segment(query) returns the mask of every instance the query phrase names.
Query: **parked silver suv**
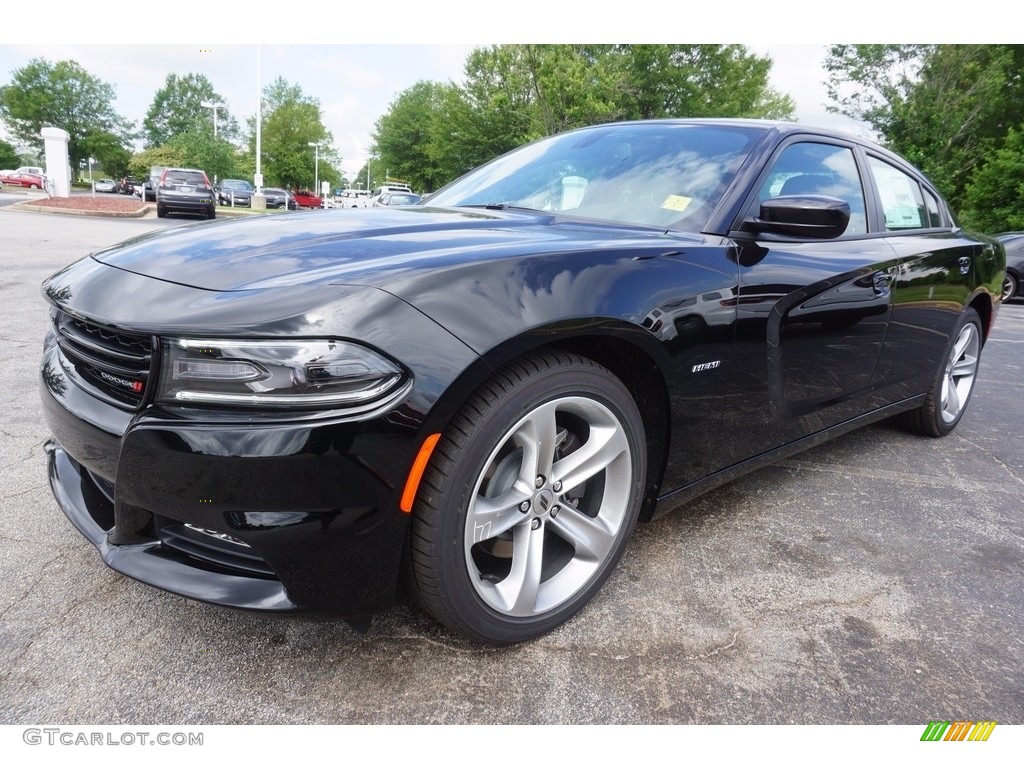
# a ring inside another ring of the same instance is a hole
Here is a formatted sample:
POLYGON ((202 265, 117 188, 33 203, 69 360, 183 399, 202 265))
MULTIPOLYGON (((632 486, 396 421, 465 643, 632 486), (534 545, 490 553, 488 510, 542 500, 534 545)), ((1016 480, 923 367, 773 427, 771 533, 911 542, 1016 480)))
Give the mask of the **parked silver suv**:
POLYGON ((157 216, 163 218, 169 213, 183 213, 200 214, 209 219, 216 218, 216 204, 213 187, 210 183, 205 171, 199 169, 177 168, 167 168, 163 172, 156 187, 157 216))

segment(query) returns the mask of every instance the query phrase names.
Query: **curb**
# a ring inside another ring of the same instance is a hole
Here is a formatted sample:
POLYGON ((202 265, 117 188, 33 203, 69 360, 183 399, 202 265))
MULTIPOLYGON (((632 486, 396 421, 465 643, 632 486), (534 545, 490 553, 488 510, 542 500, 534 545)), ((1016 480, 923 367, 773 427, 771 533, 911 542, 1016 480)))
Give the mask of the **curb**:
MULTIPOLYGON (((82 216, 105 218, 155 218, 155 204, 147 203, 141 208, 133 212, 101 211, 43 206, 26 201, 0 207, 0 211, 6 210, 47 214, 82 216)), ((266 215, 266 212, 254 211, 236 211, 229 209, 217 208, 217 218, 246 218, 244 217, 266 215)))
POLYGON ((152 211, 153 207, 148 204, 141 208, 132 212, 98 211, 78 209, 58 208, 36 205, 30 202, 25 202, 4 206, 1 210, 12 210, 62 215, 89 216, 107 218, 141 218, 152 211))

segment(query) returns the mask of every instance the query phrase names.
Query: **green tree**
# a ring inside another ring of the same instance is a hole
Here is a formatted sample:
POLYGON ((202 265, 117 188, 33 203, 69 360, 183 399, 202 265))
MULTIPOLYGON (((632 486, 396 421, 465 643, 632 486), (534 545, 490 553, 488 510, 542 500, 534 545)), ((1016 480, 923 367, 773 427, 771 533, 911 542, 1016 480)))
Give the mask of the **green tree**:
POLYGON ((995 151, 990 157, 973 175, 966 188, 964 217, 972 227, 991 233, 1024 229, 1024 124, 1014 129, 1009 129, 1001 149, 995 151))
POLYGON ((446 183, 493 158, 542 135, 544 130, 535 124, 534 96, 529 80, 522 46, 493 46, 476 49, 467 56, 464 85, 447 84, 439 95, 436 112, 430 126, 430 145, 428 153, 441 175, 440 183, 446 183))
POLYGON ((467 57, 464 85, 419 83, 401 94, 377 123, 373 143, 389 170, 397 170, 427 192, 508 150, 543 136, 590 124, 620 120, 677 116, 792 117, 793 99, 768 87, 771 59, 751 54, 744 46, 733 45, 562 45, 499 45, 476 49, 467 57))
POLYGON ((773 90, 768 84, 772 63, 769 57, 756 55, 741 45, 690 44, 686 45, 645 45, 615 46, 613 53, 613 74, 617 79, 615 90, 623 95, 617 100, 621 119, 655 119, 669 117, 737 117, 779 119, 792 119, 795 107, 792 97, 773 90))
POLYGON ((165 145, 180 152, 181 164, 187 167, 203 169, 212 182, 226 178, 237 178, 239 174, 236 149, 224 138, 213 136, 212 127, 197 125, 191 130, 176 135, 165 145))
POLYGON ((52 125, 69 133, 68 149, 72 168, 78 169, 80 161, 88 156, 84 141, 90 132, 106 132, 126 141, 130 134, 130 124, 115 112, 112 105, 115 95, 114 87, 91 75, 76 62, 69 60, 53 63, 37 57, 20 69, 13 71, 11 82, 0 88, 0 116, 15 138, 41 152, 43 143, 40 132, 43 127, 52 125))
MULTIPOLYGON (((390 106, 389 111, 378 120, 375 127, 373 150, 388 177, 404 179, 416 189, 435 190, 443 179, 443 173, 437 166, 431 154, 430 128, 436 121, 444 86, 432 82, 420 81, 400 94, 390 106)), ((383 174, 379 180, 385 181, 383 174)))
MULTIPOLYGON (((205 75, 192 73, 181 76, 171 74, 167 75, 164 86, 157 91, 143 121, 143 130, 148 147, 165 145, 180 134, 193 131, 202 126, 208 126, 213 134, 213 113, 211 108, 202 106, 203 102, 218 104, 225 101, 205 75)), ((217 109, 218 136, 230 140, 238 134, 238 123, 225 106, 217 109)))
POLYGON ((1010 129, 1024 120, 1024 45, 838 45, 831 48, 825 63, 829 76, 830 109, 868 123, 878 133, 885 144, 921 168, 937 184, 955 210, 962 210, 966 204, 966 191, 976 173, 990 155, 1005 145, 1010 129))
MULTIPOLYGON (((262 170, 266 186, 282 186, 290 188, 310 188, 314 186, 316 152, 311 143, 319 143, 319 166, 321 179, 335 183, 342 176, 338 170, 341 159, 333 148, 333 137, 323 124, 322 111, 318 100, 303 93, 301 87, 280 77, 264 88, 262 106, 262 170)), ((255 120, 251 124, 249 153, 255 156, 255 120)))
POLYGON ((131 159, 131 153, 124 145, 120 138, 109 132, 100 130, 91 130, 86 135, 82 143, 87 154, 97 160, 99 165, 107 176, 117 179, 127 175, 129 163, 131 159))
POLYGON ((0 139, 0 168, 5 169, 15 169, 21 165, 19 155, 13 145, 0 139))
POLYGON ((129 162, 129 173, 140 180, 148 179, 152 166, 167 167, 181 167, 185 165, 183 152, 179 148, 167 146, 148 148, 134 155, 129 162))
POLYGON ((866 123, 878 134, 884 137, 892 134, 903 117, 905 106, 918 79, 921 67, 937 46, 926 45, 860 44, 831 46, 823 64, 827 74, 826 87, 830 102, 828 110, 866 123))

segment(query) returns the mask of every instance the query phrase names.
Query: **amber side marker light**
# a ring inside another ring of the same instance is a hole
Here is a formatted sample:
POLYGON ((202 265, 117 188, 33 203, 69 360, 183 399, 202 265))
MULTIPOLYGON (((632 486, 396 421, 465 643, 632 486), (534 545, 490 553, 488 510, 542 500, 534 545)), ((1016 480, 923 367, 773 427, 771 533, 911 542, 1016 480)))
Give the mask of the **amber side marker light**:
POLYGON ((399 508, 406 513, 411 513, 420 481, 435 447, 441 435, 440 433, 433 433, 426 438, 417 455, 407 479, 399 508))

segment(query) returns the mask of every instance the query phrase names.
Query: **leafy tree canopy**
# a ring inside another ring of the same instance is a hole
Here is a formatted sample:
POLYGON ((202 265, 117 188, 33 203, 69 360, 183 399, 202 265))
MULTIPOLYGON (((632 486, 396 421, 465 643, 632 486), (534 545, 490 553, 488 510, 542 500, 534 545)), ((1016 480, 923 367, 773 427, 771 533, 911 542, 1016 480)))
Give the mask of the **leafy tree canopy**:
POLYGON ((19 156, 14 146, 6 141, 0 140, 0 169, 15 169, 21 165, 19 156))
POLYGON ((179 148, 168 146, 160 146, 147 149, 134 155, 129 162, 129 173, 140 180, 149 179, 150 171, 153 166, 168 167, 185 167, 185 157, 183 151, 179 148))
MULTIPOLYGON (((319 176, 322 181, 330 181, 334 186, 341 177, 338 167, 340 159, 333 147, 333 137, 323 124, 322 111, 318 100, 304 94, 300 86, 279 77, 264 88, 262 106, 262 126, 261 130, 262 168, 266 186, 283 186, 289 188, 310 188, 314 186, 316 158, 319 154, 319 176), (318 152, 310 143, 320 144, 318 152)), ((255 125, 253 120, 250 132, 250 154, 255 156, 255 125)))
POLYGON ((771 61, 737 45, 500 45, 475 49, 466 59, 464 85, 419 83, 399 95, 375 126, 374 148, 389 172, 398 171, 419 189, 430 191, 503 152, 543 136, 590 124, 620 120, 671 117, 792 117, 794 101, 767 86, 771 61))
MULTIPOLYGON (((831 47, 825 63, 832 110, 866 122, 879 134, 883 142, 927 173, 968 226, 988 226, 992 219, 978 206, 980 190, 969 199, 968 191, 977 172, 1008 143, 1012 129, 1024 121, 1024 45, 836 45, 831 47)), ((1004 192, 1007 200, 1015 194, 1009 184, 1004 192)))
POLYGON ((42 58, 35 58, 24 67, 13 72, 11 81, 0 89, 0 116, 15 138, 40 151, 44 143, 39 133, 43 127, 52 126, 66 130, 70 136, 68 147, 72 168, 78 168, 80 160, 89 155, 84 143, 91 132, 104 132, 126 142, 130 134, 130 124, 114 111, 112 104, 116 95, 113 86, 91 75, 76 62, 69 60, 52 63, 42 58))
POLYGON ((964 218, 970 221, 972 226, 991 233, 1024 230, 1024 124, 1014 129, 1009 129, 1002 146, 974 173, 966 188, 964 218))
POLYGON ((93 157, 98 163, 103 172, 112 178, 119 179, 128 174, 129 163, 131 159, 131 152, 125 147, 120 138, 106 131, 94 130, 87 133, 83 141, 83 147, 89 156, 93 157))
MULTIPOLYGON (((215 91, 212 84, 205 75, 190 73, 182 76, 170 74, 166 77, 165 84, 156 93, 143 122, 143 130, 148 148, 167 144, 178 135, 208 124, 212 136, 214 115, 212 108, 202 106, 202 102, 224 104, 224 98, 215 91)), ((225 107, 219 107, 217 111, 217 136, 230 140, 238 135, 238 122, 225 107)))
POLYGON ((181 162, 185 167, 203 169, 213 183, 225 178, 239 178, 240 172, 238 167, 236 150, 228 141, 220 137, 214 138, 212 130, 206 126, 197 126, 192 130, 180 133, 173 137, 166 146, 180 152, 181 162))

